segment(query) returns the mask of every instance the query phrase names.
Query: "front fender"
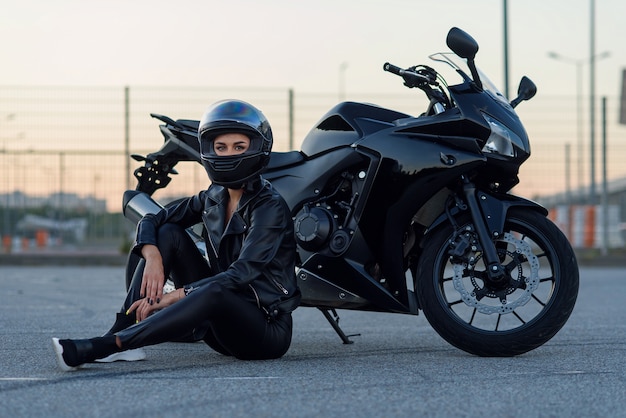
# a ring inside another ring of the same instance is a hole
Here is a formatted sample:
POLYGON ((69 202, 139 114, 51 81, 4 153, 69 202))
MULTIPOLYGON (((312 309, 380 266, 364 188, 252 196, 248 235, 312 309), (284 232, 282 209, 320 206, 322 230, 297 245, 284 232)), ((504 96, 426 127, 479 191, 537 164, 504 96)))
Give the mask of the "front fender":
MULTIPOLYGON (((493 236, 500 236, 503 232, 506 216, 510 208, 515 207, 525 207, 531 210, 537 211, 546 217, 549 211, 536 202, 515 195, 505 194, 497 194, 493 195, 477 189, 477 198, 481 212, 481 215, 492 237, 493 236)), ((443 213, 427 228, 432 231, 442 224, 448 221, 447 214, 443 213)), ((453 215, 461 211, 456 206, 452 211, 453 215)))
POLYGON ((482 191, 477 191, 477 198, 482 211, 482 215, 492 236, 500 236, 503 232, 505 220, 509 209, 513 207, 524 207, 537 211, 546 217, 549 213, 544 207, 535 202, 518 196, 506 194, 502 195, 491 195, 482 191))

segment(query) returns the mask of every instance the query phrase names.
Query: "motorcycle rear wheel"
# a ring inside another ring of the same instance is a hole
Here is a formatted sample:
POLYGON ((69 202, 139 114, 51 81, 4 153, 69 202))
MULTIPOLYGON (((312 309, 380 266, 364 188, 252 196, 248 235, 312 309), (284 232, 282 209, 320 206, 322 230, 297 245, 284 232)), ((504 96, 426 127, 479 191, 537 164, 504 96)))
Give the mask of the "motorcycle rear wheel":
MULTIPOLYGON (((430 324, 440 336, 452 345, 464 351, 478 356, 505 357, 523 354, 546 343, 564 326, 574 307, 578 292, 579 276, 575 255, 565 236, 553 223, 538 212, 520 209, 511 209, 505 223, 504 234, 495 241, 501 263, 507 272, 507 286, 493 286, 489 284, 480 249, 471 250, 463 259, 449 257, 450 244, 456 236, 451 225, 434 232, 424 246, 425 250, 420 259, 416 287, 421 308, 430 324)), ((459 221, 462 230, 471 229, 471 221, 468 215, 459 221)))

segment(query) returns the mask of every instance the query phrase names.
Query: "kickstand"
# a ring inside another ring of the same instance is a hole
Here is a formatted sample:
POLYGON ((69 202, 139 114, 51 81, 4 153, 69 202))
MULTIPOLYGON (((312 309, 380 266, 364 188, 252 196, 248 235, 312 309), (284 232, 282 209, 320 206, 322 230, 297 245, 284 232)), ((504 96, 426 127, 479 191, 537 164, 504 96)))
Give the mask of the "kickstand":
POLYGON ((346 335, 340 327, 338 323, 340 318, 337 314, 335 309, 329 309, 331 310, 326 309, 318 308, 323 314, 328 321, 339 336, 344 344, 351 344, 355 341, 350 340, 349 337, 359 336, 362 334, 356 334, 346 335), (332 311, 332 316, 330 315, 332 311))

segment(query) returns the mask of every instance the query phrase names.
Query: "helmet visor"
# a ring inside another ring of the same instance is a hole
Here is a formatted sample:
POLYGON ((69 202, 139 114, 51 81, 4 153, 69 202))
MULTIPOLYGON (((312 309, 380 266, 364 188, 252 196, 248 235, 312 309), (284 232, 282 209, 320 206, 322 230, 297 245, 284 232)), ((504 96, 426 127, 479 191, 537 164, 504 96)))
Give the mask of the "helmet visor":
POLYGON ((215 143, 217 139, 219 145, 219 138, 221 134, 236 133, 244 134, 249 140, 249 144, 246 150, 240 153, 229 155, 234 157, 241 156, 257 155, 261 152, 263 143, 262 137, 256 136, 251 136, 252 132, 248 129, 242 128, 241 130, 233 129, 231 125, 222 131, 218 129, 212 131, 210 135, 202 135, 200 138, 200 150, 202 159, 221 157, 225 156, 217 154, 215 143))

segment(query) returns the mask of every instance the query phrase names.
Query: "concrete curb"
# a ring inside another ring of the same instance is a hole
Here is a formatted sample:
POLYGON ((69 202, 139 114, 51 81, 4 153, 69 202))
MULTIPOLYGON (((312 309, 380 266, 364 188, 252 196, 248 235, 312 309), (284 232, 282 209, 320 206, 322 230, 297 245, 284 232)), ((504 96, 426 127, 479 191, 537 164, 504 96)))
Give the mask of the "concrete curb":
POLYGON ((127 259, 127 255, 111 253, 22 253, 18 254, 0 254, 0 266, 43 266, 47 265, 62 266, 125 266, 127 259))
MULTIPOLYGON (((32 253, 0 254, 0 266, 40 266, 45 265, 66 266, 125 266, 127 259, 127 255, 120 254, 112 252, 98 252, 94 253, 78 252, 57 252, 55 253, 32 253)), ((626 267, 626 256, 616 255, 610 255, 606 256, 585 254, 578 254, 577 257, 579 266, 618 267, 626 267)))

